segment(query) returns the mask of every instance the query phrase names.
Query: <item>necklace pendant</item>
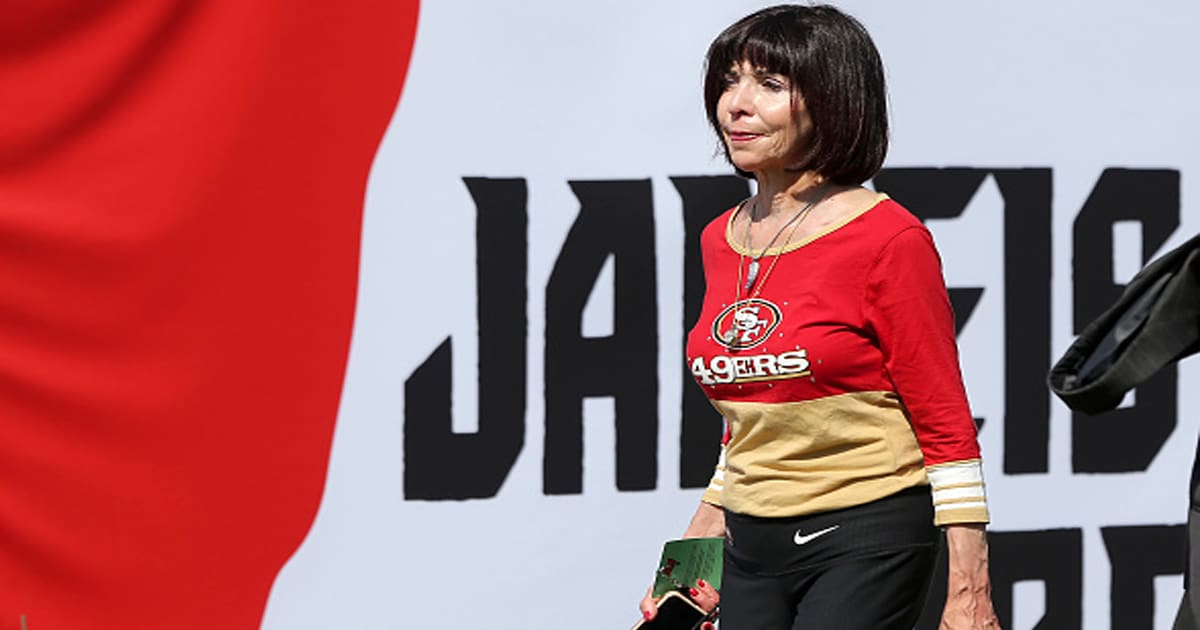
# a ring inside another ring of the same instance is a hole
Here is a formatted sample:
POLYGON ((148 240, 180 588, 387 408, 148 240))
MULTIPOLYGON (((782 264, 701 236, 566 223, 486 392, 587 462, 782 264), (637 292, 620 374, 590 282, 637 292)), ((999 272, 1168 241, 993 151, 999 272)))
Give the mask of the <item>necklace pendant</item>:
POLYGON ((743 290, 748 292, 753 285, 757 277, 759 270, 759 262, 756 260, 751 260, 747 269, 747 277, 744 285, 743 290))

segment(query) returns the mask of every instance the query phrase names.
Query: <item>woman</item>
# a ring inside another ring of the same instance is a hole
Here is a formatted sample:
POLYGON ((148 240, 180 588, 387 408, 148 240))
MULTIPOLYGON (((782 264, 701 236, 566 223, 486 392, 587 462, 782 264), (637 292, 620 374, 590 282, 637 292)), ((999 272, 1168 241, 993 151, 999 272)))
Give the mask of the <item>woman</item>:
MULTIPOLYGON (((937 552, 937 526, 945 529, 950 571, 943 630, 998 628, 991 601, 985 526, 988 518, 976 433, 959 371, 953 319, 932 238, 923 225, 895 201, 862 187, 882 165, 887 147, 886 91, 879 55, 862 24, 832 7, 785 5, 758 11, 731 26, 714 40, 707 54, 705 101, 708 117, 736 171, 757 180, 757 194, 710 223, 701 236, 707 289, 701 317, 687 340, 687 359, 697 381, 727 421, 717 471, 684 536, 725 536, 725 564, 721 594, 721 623, 725 630, 858 629, 911 628, 920 614, 937 552)), ((709 584, 696 584, 691 597, 710 608, 719 597, 709 584)), ((647 619, 656 615, 655 601, 648 594, 640 606, 647 619)))

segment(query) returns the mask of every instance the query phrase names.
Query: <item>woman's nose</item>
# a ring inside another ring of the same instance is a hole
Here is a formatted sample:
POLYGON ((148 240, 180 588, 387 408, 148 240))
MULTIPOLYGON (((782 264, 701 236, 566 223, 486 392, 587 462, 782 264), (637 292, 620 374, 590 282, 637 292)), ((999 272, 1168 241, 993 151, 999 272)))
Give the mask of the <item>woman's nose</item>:
POLYGON ((751 111, 753 100, 752 88, 744 82, 740 82, 730 88, 730 93, 727 105, 730 114, 735 116, 745 115, 751 111))

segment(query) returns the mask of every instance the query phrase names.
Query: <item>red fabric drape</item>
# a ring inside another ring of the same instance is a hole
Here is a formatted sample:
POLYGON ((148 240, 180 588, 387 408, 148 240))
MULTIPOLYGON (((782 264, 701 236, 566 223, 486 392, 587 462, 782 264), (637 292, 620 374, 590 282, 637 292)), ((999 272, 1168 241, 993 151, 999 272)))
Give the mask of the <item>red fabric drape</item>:
POLYGON ((258 628, 273 579, 307 532, 320 502, 353 321, 363 200, 371 162, 400 95, 416 29, 418 2, 186 0, 16 0, 0 11, 0 630, 16 630, 25 615, 29 630, 258 628))

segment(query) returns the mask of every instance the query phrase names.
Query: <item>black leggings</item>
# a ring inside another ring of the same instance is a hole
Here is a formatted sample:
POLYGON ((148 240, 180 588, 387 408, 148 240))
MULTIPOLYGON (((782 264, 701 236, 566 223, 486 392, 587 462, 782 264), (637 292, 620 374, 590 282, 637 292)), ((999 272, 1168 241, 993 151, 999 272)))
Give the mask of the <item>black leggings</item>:
POLYGON ((721 591, 721 630, 910 630, 920 615, 936 558, 938 543, 929 488, 922 485, 861 506, 792 518, 760 518, 727 512, 723 581, 721 591))

